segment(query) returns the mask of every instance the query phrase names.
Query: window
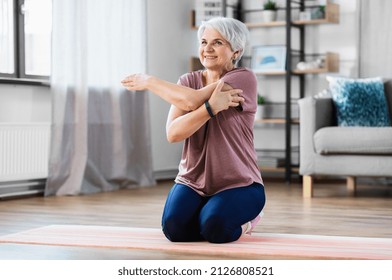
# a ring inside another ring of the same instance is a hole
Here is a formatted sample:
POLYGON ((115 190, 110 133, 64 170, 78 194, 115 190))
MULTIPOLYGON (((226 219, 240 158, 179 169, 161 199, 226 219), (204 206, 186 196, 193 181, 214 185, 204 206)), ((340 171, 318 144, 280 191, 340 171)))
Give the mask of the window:
POLYGON ((51 68, 51 41, 52 19, 52 0, 0 0, 0 77, 20 78, 31 79, 49 79, 51 68))

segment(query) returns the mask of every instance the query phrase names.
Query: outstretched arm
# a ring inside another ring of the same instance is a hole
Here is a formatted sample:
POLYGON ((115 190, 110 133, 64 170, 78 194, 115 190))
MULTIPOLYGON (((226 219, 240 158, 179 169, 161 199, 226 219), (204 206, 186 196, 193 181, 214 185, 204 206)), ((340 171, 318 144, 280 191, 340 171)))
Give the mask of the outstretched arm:
POLYGON ((209 99, 217 83, 210 84, 198 90, 165 81, 150 75, 142 74, 134 74, 127 77, 121 81, 122 85, 129 90, 149 90, 171 104, 182 110, 187 112, 195 110, 201 106, 205 101, 209 99))

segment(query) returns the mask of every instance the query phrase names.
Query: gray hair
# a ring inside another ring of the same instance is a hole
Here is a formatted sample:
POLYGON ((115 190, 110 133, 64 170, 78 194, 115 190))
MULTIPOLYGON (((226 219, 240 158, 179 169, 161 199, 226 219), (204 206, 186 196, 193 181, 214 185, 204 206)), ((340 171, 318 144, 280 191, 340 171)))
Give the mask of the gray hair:
POLYGON ((201 25, 198 30, 198 38, 200 42, 202 37, 202 36, 206 28, 212 28, 218 31, 229 43, 231 47, 232 51, 239 51, 237 59, 232 63, 236 65, 243 55, 249 38, 249 31, 244 23, 236 19, 232 18, 217 17, 211 19, 207 21, 203 21, 201 25))

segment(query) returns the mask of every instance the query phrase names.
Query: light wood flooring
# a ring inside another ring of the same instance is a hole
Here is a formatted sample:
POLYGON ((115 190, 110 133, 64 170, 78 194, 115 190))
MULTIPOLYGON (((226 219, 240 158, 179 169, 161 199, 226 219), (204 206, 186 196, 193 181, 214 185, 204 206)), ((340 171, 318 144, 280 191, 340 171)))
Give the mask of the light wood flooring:
MULTIPOLYGON (((316 182, 315 191, 315 197, 311 199, 302 199, 302 186, 298 183, 287 183, 265 179, 267 199, 267 203, 264 210, 265 214, 261 222, 256 228, 255 232, 346 236, 373 237, 392 238, 392 185, 359 184, 357 194, 353 196, 349 196, 346 191, 345 182, 316 182)), ((160 182, 155 186, 139 189, 130 189, 84 196, 50 197, 38 197, 22 198, 0 201, 0 235, 8 234, 43 226, 57 224, 70 224, 160 228, 161 215, 166 196, 172 185, 171 181, 160 182)), ((0 259, 108 259, 209 259, 209 256, 176 254, 144 250, 107 249, 51 246, 0 244, 0 259)))

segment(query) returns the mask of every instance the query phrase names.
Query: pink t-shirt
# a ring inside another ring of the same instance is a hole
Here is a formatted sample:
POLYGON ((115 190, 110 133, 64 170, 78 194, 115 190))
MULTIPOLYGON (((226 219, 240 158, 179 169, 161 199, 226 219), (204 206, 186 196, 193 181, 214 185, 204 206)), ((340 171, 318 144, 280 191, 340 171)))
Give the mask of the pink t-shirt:
MULTIPOLYGON (((178 174, 174 182, 187 185, 202 195, 208 196, 227 189, 247 186, 255 182, 263 183, 258 165, 254 144, 253 128, 254 124, 254 117, 257 106, 257 81, 254 73, 245 68, 237 68, 224 75, 221 79, 233 88, 243 90, 242 96, 246 99, 242 104, 242 111, 230 106, 229 110, 222 111, 212 118, 190 137, 185 140, 178 174)), ((203 88, 202 71, 197 71, 180 76, 179 84, 196 89, 203 88)))

